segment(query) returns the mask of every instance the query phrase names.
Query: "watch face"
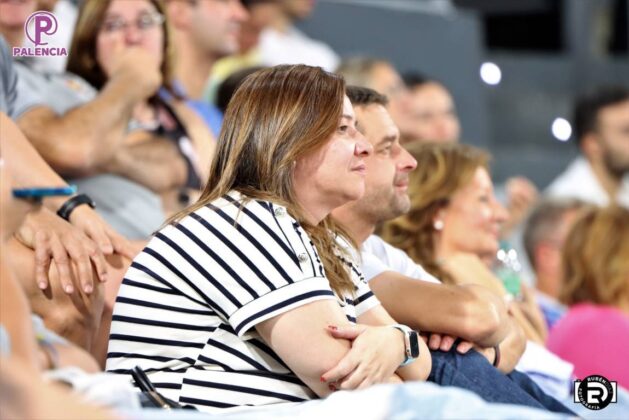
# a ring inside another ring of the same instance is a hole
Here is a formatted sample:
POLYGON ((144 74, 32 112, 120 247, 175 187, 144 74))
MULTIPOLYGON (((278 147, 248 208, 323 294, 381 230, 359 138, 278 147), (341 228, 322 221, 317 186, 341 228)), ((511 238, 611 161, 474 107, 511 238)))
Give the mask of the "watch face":
POLYGON ((413 331, 409 333, 409 337, 411 356, 412 358, 416 358, 419 357, 420 352, 419 343, 419 334, 415 331, 413 331))

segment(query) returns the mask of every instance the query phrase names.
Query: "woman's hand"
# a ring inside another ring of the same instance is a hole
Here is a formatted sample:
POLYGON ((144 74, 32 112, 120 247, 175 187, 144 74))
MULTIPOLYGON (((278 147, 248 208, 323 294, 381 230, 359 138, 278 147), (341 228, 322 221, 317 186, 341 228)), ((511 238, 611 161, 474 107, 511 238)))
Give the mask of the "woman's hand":
POLYGON ((465 253, 457 253, 441 263, 443 269, 447 271, 458 285, 469 284, 475 284, 483 286, 498 294, 502 298, 507 292, 502 283, 483 262, 479 257, 473 254, 465 253))
POLYGON ((344 389, 342 390, 362 389, 374 384, 388 382, 405 358, 404 334, 397 329, 389 326, 376 327, 359 324, 345 327, 327 326, 332 337, 352 340, 351 350, 339 361, 336 366, 321 376, 321 382, 329 382, 331 390, 344 389))

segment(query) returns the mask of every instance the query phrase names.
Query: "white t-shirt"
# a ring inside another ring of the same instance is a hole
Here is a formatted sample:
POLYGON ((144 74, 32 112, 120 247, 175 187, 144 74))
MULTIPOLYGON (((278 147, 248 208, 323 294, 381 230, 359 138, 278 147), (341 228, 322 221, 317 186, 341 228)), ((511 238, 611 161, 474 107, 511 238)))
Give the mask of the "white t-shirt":
POLYGON ((350 258, 345 259, 356 287, 355 296, 338 296, 332 291, 315 247, 298 222, 282 207, 268 201, 250 200, 242 207, 243 195, 234 191, 181 219, 178 224, 167 226, 160 230, 133 262, 125 276, 114 307, 107 359, 107 371, 126 374, 138 364, 165 396, 184 404, 191 404, 204 411, 219 411, 226 408, 249 405, 256 406, 304 401, 318 398, 261 338, 254 327, 261 322, 311 302, 322 300, 336 300, 350 322, 379 304, 350 258))
MULTIPOLYGON (((610 202, 610 198, 596 177, 589 163, 583 156, 579 156, 567 167, 565 171, 561 174, 550 184, 546 190, 546 194, 552 197, 563 198, 576 198, 588 203, 603 207, 607 206, 610 202)), ((625 207, 629 208, 629 175, 624 177, 620 189, 616 198, 616 203, 625 207)))
POLYGON ((285 32, 280 32, 272 28, 267 28, 261 32, 258 47, 261 63, 268 66, 273 66, 283 64, 304 64, 312 66, 319 66, 326 70, 331 72, 335 71, 340 61, 338 56, 327 44, 310 38, 292 26, 285 32))
POLYGON ((386 271, 394 271, 412 278, 435 283, 441 283, 438 279, 429 273, 418 264, 416 263, 403 251, 390 245, 376 235, 371 235, 363 244, 361 248, 361 253, 362 263, 361 268, 367 282, 386 271))

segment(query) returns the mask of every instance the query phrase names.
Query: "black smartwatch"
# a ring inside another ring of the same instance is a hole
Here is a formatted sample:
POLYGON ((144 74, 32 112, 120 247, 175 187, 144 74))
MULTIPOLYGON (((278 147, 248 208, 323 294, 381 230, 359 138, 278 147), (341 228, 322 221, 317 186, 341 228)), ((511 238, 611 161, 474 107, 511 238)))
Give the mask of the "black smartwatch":
POLYGON ((93 210, 95 207, 95 203, 90 197, 85 194, 79 194, 71 198, 66 201, 57 212, 57 215, 67 221, 69 221, 70 216, 74 209, 79 206, 85 204, 89 205, 93 210))
POLYGON ((401 324, 394 324, 390 326, 399 330, 404 334, 405 346, 405 357, 404 361, 400 365, 400 367, 405 366, 411 363, 420 356, 420 352, 419 339, 420 341, 419 333, 405 325, 401 324))

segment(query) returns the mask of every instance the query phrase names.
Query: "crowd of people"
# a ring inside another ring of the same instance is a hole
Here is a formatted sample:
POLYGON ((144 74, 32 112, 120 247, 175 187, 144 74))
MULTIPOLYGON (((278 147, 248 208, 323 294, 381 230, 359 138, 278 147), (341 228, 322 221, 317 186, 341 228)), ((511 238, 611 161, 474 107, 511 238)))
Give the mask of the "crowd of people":
POLYGON ((495 195, 490 152, 464 143, 454 99, 443 83, 418 71, 400 75, 393 64, 376 57, 339 57, 330 47, 301 33, 294 25, 313 11, 313 0, 81 0, 0 0, 0 112, 1 232, 0 403, 8 418, 203 418, 203 413, 254 418, 292 416, 298 413, 338 413, 361 391, 377 402, 384 398, 389 411, 366 413, 367 418, 429 415, 556 418, 597 416, 574 401, 575 382, 596 374, 618 383, 617 402, 600 413, 615 417, 629 408, 629 212, 629 86, 597 86, 575 100, 574 125, 580 156, 542 192, 522 175, 507 179, 503 203, 495 195), (26 45, 25 23, 36 10, 66 11, 75 23, 63 71, 57 61, 12 57, 11 48, 26 45), (536 278, 525 279, 513 241, 521 241, 536 278))

